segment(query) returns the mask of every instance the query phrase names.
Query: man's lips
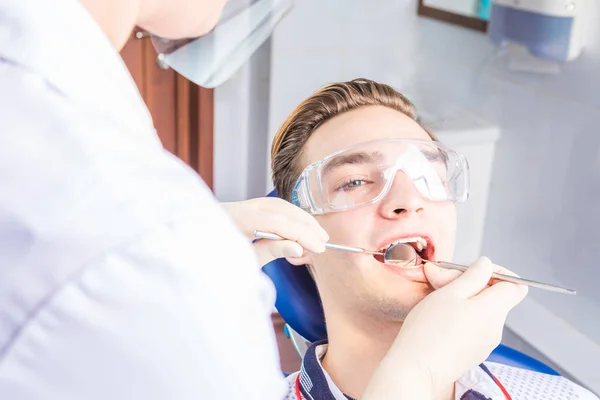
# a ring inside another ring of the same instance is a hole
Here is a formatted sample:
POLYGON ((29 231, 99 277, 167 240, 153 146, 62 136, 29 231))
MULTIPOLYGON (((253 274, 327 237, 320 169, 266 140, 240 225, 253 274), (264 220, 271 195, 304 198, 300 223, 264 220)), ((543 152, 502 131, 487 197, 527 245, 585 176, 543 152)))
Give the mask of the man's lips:
POLYGON ((413 265, 405 266, 401 263, 385 262, 383 255, 375 255, 373 256, 384 268, 398 276, 411 281, 429 283, 425 275, 422 263, 422 259, 431 260, 435 258, 435 248, 430 238, 426 235, 410 234, 401 236, 397 236, 390 239, 386 239, 379 248, 385 247, 387 244, 386 251, 391 243, 408 238, 421 237, 427 241, 427 247, 420 252, 419 252, 409 243, 405 244, 412 246, 419 262, 419 265, 413 265))
MULTIPOLYGON (((396 236, 385 240, 377 247, 378 251, 384 253, 390 248, 392 243, 401 242, 411 246, 415 251, 416 255, 425 260, 435 260, 435 246, 431 238, 427 235, 411 233, 400 236, 396 236), (411 241, 415 238, 420 238, 425 240, 426 244, 425 248, 419 251, 417 244, 413 241, 411 241)), ((374 256, 378 261, 383 262, 383 256, 374 256)))
POLYGON ((421 265, 410 267, 404 267, 389 263, 381 263, 381 265, 389 271, 407 280, 418 282, 428 283, 427 279, 424 272, 423 265, 421 265))
POLYGON ((430 235, 424 232, 404 230, 401 232, 391 233, 379 241, 376 248, 380 249, 384 247, 388 247, 392 243, 402 240, 413 238, 423 238, 428 244, 432 242, 430 235))

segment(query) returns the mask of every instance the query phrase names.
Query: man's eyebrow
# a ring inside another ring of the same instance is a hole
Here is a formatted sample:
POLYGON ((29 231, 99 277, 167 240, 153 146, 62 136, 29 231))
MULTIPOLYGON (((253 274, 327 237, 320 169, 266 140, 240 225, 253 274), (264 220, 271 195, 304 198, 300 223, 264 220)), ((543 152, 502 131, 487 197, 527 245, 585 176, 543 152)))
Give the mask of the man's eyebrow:
POLYGON ((425 156, 428 161, 447 161, 447 157, 446 154, 439 150, 432 150, 434 151, 426 150, 422 150, 422 152, 425 156))
POLYGON ((332 170, 343 165, 352 164, 364 164, 382 160, 384 158, 383 153, 376 151, 370 153, 364 152, 357 152, 349 154, 341 155, 337 156, 333 158, 327 163, 326 163, 322 172, 324 176, 332 170))

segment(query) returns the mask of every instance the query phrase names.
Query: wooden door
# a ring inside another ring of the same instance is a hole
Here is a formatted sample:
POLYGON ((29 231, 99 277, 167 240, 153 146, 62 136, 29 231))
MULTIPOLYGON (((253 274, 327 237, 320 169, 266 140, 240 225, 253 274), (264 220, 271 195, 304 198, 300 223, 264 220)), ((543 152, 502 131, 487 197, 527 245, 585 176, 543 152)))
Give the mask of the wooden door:
MULTIPOLYGON (((156 129, 164 147, 187 163, 197 171, 212 190, 213 184, 213 127, 214 91, 198 87, 171 69, 161 67, 157 61, 157 55, 147 34, 139 30, 134 33, 120 53, 131 74, 152 116, 156 129)), ((277 314, 273 314, 272 319, 280 355, 282 371, 293 372, 298 370, 301 362, 290 340, 284 334, 284 320, 277 314)))
POLYGON ((157 61, 157 54, 148 35, 137 29, 122 50, 121 55, 125 63, 130 71, 151 114, 159 136, 165 148, 180 158, 197 171, 212 190, 213 184, 213 155, 214 93, 212 89, 201 88, 183 77, 170 68, 162 66, 157 61))
POLYGON ((271 318, 275 332, 277 344, 279 352, 281 369, 283 372, 290 373, 295 372, 299 370, 302 362, 300 357, 297 353, 291 339, 286 336, 284 332, 285 321, 283 319, 278 313, 272 314, 271 318))

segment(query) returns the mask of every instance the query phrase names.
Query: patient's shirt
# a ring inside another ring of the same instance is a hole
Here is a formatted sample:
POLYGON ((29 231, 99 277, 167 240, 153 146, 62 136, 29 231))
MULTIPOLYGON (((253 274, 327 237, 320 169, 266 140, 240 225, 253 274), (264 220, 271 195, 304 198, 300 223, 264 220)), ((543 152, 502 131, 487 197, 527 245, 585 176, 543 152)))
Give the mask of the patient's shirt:
MULTIPOLYGON (((550 375, 495 363, 486 363, 473 369, 459 379, 455 384, 455 400, 505 400, 509 398, 516 400, 595 400, 599 398, 587 390, 563 377, 550 375), (508 393, 509 397, 504 393, 503 389, 508 393)), ((339 389, 322 366, 321 361, 327 351, 327 344, 322 342, 313 344, 307 351, 300 371, 288 376, 288 392, 284 400, 352 400, 339 389)))

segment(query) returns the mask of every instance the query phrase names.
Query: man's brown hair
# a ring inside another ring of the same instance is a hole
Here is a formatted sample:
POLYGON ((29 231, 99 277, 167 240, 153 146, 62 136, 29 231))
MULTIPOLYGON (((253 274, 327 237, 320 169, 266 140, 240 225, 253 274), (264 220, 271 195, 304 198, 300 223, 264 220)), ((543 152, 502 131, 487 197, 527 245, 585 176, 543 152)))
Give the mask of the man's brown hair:
MULTIPOLYGON (((279 197, 289 201, 295 183, 302 171, 300 160, 304 146, 310 136, 320 125, 336 116, 355 109, 367 106, 384 106, 398 111, 418 122, 416 111, 412 103, 404 96, 390 86, 365 79, 357 79, 347 82, 332 83, 322 88, 305 100, 292 111, 275 135, 271 150, 272 160, 272 178, 279 197)), ((432 134, 428 132, 432 139, 436 140, 432 134)))

